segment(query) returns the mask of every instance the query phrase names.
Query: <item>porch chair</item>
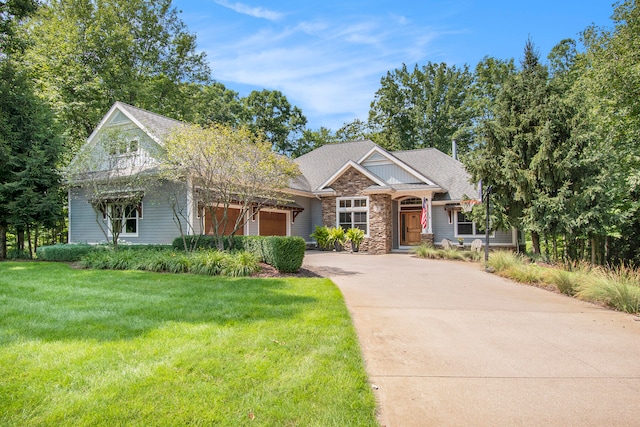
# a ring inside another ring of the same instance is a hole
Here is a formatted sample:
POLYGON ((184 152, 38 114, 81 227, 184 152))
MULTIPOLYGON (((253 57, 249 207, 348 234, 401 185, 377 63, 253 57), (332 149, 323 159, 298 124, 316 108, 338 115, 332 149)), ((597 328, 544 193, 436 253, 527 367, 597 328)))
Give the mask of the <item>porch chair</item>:
POLYGON ((482 240, 478 239, 476 239, 472 241, 471 246, 471 251, 478 252, 480 252, 482 248, 483 244, 482 240))

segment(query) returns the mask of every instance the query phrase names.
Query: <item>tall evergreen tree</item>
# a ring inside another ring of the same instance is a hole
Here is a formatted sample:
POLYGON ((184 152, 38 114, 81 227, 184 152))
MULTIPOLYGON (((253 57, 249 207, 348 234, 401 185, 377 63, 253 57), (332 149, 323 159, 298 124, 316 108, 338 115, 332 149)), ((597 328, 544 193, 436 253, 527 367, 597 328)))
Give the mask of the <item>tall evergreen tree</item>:
POLYGON ((24 70, 19 69, 10 59, 0 60, 0 259, 6 257, 6 234, 9 226, 14 226, 18 237, 17 246, 18 250, 24 250, 24 233, 29 227, 41 225, 51 227, 60 218, 62 210, 62 199, 59 191, 60 179, 57 169, 62 148, 60 139, 57 135, 52 113, 48 106, 36 96, 24 70))
POLYGON ((567 193, 567 173, 571 156, 566 151, 566 142, 569 136, 562 113, 557 111, 560 106, 549 83, 548 70, 542 63, 530 39, 526 44, 520 70, 506 81, 496 98, 492 116, 480 124, 481 145, 473 154, 468 166, 475 180, 481 180, 487 185, 492 185, 494 202, 505 215, 507 224, 531 230, 534 253, 540 253, 540 234, 557 232, 567 193))

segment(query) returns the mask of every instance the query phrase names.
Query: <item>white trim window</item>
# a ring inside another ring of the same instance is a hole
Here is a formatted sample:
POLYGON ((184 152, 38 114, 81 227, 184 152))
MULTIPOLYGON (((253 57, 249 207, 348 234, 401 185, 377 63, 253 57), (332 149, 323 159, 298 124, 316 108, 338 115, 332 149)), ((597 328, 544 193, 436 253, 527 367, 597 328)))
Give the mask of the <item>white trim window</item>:
POLYGON ((139 220, 142 219, 142 201, 138 205, 132 204, 127 205, 115 204, 110 204, 108 207, 112 221, 108 221, 109 231, 112 232, 112 227, 114 226, 119 228, 121 227, 120 237, 137 237, 139 229, 139 220))
POLYGON ((125 157, 132 156, 138 153, 140 146, 139 137, 135 137, 128 140, 124 138, 113 143, 109 146, 110 155, 120 157, 125 157))
POLYGON ((460 236, 479 237, 485 235, 484 227, 478 225, 477 223, 466 217, 465 213, 461 211, 455 211, 455 223, 454 228, 456 237, 460 236))
POLYGON ((354 228, 358 228, 364 231, 365 234, 368 238, 369 232, 369 197, 339 197, 336 201, 337 226, 345 229, 354 228))

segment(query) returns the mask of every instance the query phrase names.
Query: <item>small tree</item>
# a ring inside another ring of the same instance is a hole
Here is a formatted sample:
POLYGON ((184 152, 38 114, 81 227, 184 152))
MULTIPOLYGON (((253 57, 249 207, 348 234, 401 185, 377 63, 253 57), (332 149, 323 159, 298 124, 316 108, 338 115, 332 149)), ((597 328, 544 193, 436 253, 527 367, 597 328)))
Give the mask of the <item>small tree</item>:
POLYGON ((272 205, 289 201, 282 192, 299 173, 297 166, 288 158, 273 152, 269 141, 245 128, 235 129, 219 124, 208 128, 192 125, 178 128, 170 135, 165 143, 166 153, 163 170, 170 175, 185 177, 194 187, 199 209, 203 209, 211 215, 212 228, 219 250, 224 248, 223 238, 232 236, 236 232, 265 205, 272 205), (239 215, 230 224, 229 209, 232 205, 239 210, 239 215))
POLYGON ((152 146, 142 146, 140 136, 137 132, 115 127, 102 130, 95 143, 85 145, 66 170, 67 181, 70 186, 83 189, 96 214, 96 221, 105 237, 106 241, 110 242, 117 249, 120 236, 123 232, 131 231, 137 222, 130 220, 141 216, 141 204, 144 194, 157 179, 157 153, 152 152, 152 146))

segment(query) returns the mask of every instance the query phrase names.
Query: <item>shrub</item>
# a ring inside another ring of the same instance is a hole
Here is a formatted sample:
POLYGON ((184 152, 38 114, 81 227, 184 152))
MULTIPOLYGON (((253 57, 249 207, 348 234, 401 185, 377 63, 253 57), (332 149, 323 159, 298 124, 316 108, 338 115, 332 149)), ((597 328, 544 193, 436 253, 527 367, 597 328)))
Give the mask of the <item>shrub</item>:
POLYGON ((433 247, 426 244, 420 244, 422 245, 415 246, 410 249, 410 253, 411 253, 420 258, 438 259, 442 257, 439 254, 439 250, 433 247))
POLYGON ((263 241, 263 248, 264 262, 273 266, 281 273, 289 273, 298 271, 302 264, 306 248, 305 240, 300 237, 270 236, 272 237, 265 237, 263 241))
POLYGON ((365 234, 363 230, 358 228, 353 227, 348 229, 345 233, 345 237, 346 241, 351 242, 352 248, 354 252, 359 250, 359 247, 363 240, 364 240, 365 234))
POLYGON ((518 282, 530 284, 544 282, 544 277, 543 270, 535 264, 516 264, 509 268, 502 270, 498 273, 502 276, 507 277, 518 282))
POLYGON ((581 283, 576 294, 579 298, 591 301, 596 301, 601 302, 615 309, 629 313, 640 313, 640 271, 625 267, 620 267, 613 270, 601 271, 591 275, 584 283, 581 283))
POLYGON ((243 250, 252 254, 256 257, 258 262, 265 261, 264 250, 264 240, 268 237, 262 236, 236 236, 235 241, 234 248, 238 250, 243 250))
POLYGON ((99 269, 110 269, 112 264, 112 259, 111 255, 112 251, 105 250, 103 251, 91 251, 86 254, 80 261, 82 266, 86 268, 99 269))
POLYGON ((497 272, 509 269, 513 267, 518 265, 522 265, 524 262, 522 257, 510 251, 496 251, 491 253, 488 262, 488 266, 493 268, 497 272))
POLYGON ((331 246, 329 242, 329 231, 328 227, 324 226, 316 226, 314 232, 309 236, 316 241, 318 248, 322 250, 329 250, 331 246))
POLYGON ((452 260, 466 260, 466 259, 462 252, 457 250, 458 249, 450 249, 446 250, 442 250, 442 257, 443 259, 452 260))
POLYGON ((336 250, 341 250, 346 240, 345 231, 342 227, 329 227, 328 230, 328 236, 327 243, 330 249, 333 245, 336 250))
POLYGON ((550 270, 547 276, 547 281, 552 284, 562 293, 566 295, 573 296, 576 292, 578 285, 578 274, 563 270, 558 269, 550 270))
POLYGON ((14 249, 9 249, 6 254, 6 258, 9 260, 24 260, 31 259, 31 255, 29 251, 12 248, 14 249))
MULTIPOLYGON (((215 236, 207 235, 190 235, 188 236, 184 236, 187 246, 187 248, 195 250, 202 249, 217 249, 217 240, 215 236)), ((172 243, 172 247, 177 250, 185 250, 184 242, 183 237, 179 236, 174 239, 172 243)), ((229 247, 228 243, 226 243, 225 247, 229 247)))
POLYGON ((88 253, 81 261, 84 267, 98 269, 131 270, 178 273, 190 273, 208 275, 224 275, 233 277, 246 276, 258 271, 259 267, 257 257, 251 253, 240 251, 232 253, 213 250, 205 250, 188 253, 170 250, 156 251, 122 250, 116 251, 111 250, 107 251, 97 251, 88 253))
POLYGON ((248 276, 259 270, 258 259, 253 253, 243 251, 232 254, 227 254, 222 260, 221 269, 221 273, 223 276, 234 277, 239 277, 248 276))
POLYGON ((38 247, 36 251, 37 258, 44 261, 69 262, 79 261, 84 256, 90 252, 95 251, 97 247, 86 244, 57 244, 55 245, 38 247))

